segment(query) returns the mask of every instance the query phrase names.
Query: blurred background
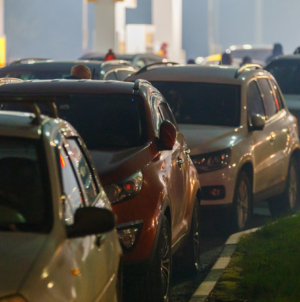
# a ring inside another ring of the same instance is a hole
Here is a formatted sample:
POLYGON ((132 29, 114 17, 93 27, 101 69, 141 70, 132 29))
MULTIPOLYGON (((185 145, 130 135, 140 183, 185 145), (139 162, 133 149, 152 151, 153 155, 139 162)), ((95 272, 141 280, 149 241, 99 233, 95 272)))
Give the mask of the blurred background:
POLYGON ((299 19, 300 0, 148 0, 125 0, 121 1, 107 0, 28 0, 24 1, 8 0, 0 0, 0 64, 3 66, 17 59, 31 57, 70 60, 76 59, 87 53, 96 51, 104 54, 111 48, 117 53, 160 53, 170 60, 183 63, 190 59, 203 58, 213 54, 221 53, 233 46, 248 45, 245 47, 273 47, 273 43, 282 43, 284 53, 292 53, 300 44, 299 19))

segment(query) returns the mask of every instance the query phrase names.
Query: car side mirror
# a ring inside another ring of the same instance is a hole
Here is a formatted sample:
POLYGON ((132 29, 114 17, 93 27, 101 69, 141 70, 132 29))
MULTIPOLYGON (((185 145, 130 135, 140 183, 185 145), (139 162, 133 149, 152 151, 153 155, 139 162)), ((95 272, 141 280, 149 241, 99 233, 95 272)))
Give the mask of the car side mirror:
POLYGON ((172 150, 176 140, 177 136, 177 131, 175 126, 174 125, 174 124, 167 120, 163 121, 160 127, 160 133, 158 141, 158 147, 159 151, 168 150, 172 150))
POLYGON ((252 126, 250 127, 250 131, 258 131, 263 130, 265 126, 265 122, 264 118, 260 115, 258 114, 256 114, 251 116, 251 122, 252 126))
POLYGON ((78 208, 75 213, 74 218, 74 224, 67 227, 67 233, 69 238, 83 237, 88 235, 92 235, 109 232, 114 229, 115 225, 115 217, 112 211, 104 208, 90 207, 86 207, 82 208, 78 208))

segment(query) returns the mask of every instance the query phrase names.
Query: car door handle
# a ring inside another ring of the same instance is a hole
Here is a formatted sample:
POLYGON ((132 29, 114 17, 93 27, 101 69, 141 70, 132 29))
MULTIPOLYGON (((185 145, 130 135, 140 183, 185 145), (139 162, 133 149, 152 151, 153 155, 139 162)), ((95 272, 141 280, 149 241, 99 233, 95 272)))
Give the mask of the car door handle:
POLYGON ((184 160, 179 158, 177 161, 178 164, 181 168, 181 164, 182 166, 184 164, 184 160))
POLYGON ((183 152, 185 152, 185 154, 189 155, 191 153, 190 149, 187 149, 183 152))

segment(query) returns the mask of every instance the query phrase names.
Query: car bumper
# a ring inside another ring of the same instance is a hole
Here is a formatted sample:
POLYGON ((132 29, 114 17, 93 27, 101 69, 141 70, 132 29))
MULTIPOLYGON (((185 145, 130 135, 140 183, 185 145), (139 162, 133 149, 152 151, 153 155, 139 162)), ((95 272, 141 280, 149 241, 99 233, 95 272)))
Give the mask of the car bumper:
POLYGON ((201 206, 224 206, 232 204, 234 196, 235 186, 236 182, 237 168, 230 165, 226 167, 226 168, 206 173, 199 173, 199 177, 201 185, 202 193, 201 206))

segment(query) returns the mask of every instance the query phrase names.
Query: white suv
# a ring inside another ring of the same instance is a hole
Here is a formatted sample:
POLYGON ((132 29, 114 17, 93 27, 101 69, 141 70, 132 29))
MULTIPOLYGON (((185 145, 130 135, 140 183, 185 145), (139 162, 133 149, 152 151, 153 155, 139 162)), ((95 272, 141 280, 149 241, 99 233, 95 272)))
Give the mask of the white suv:
MULTIPOLYGON (((53 118, 40 115, 38 107, 33 103, 35 99, 27 100, 22 102, 36 114, 1 111, 0 118, 0 302, 33 302, 42 301, 46 302, 89 301, 120 301, 122 276, 120 268, 122 253, 115 227, 115 218, 110 205, 96 174, 85 146, 74 128, 68 123, 57 118, 54 107, 52 107, 53 118)), ((12 95, 1 99, 1 102, 17 102, 12 95)), ((49 99, 46 103, 51 107, 49 99)))
POLYGON ((299 172, 300 154, 297 122, 295 117, 288 111, 284 99, 274 78, 271 74, 261 69, 259 65, 248 65, 239 69, 226 66, 176 66, 145 69, 131 76, 125 81, 133 81, 139 78, 148 80, 164 95, 172 110, 191 150, 190 155, 198 171, 202 187, 201 206, 214 209, 227 207, 230 211, 222 210, 228 225, 237 231, 244 229, 249 221, 252 213, 253 202, 268 199, 271 213, 277 216, 289 210, 296 210, 299 206, 299 172))

